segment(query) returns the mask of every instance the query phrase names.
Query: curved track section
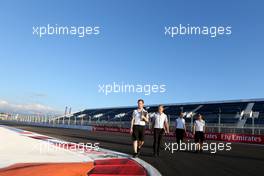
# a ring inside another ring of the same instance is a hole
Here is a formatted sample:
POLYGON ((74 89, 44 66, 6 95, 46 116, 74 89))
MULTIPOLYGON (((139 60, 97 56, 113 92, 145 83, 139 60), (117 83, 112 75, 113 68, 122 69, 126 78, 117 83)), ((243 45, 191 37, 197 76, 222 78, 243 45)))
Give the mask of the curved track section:
POLYGON ((0 156, 0 176, 56 176, 100 176, 117 175, 128 176, 135 175, 139 176, 156 175, 161 175, 158 171, 150 165, 141 160, 133 160, 129 155, 121 153, 94 147, 93 148, 78 144, 78 143, 69 142, 45 135, 21 129, 5 126, 0 126, 1 145, 0 156))

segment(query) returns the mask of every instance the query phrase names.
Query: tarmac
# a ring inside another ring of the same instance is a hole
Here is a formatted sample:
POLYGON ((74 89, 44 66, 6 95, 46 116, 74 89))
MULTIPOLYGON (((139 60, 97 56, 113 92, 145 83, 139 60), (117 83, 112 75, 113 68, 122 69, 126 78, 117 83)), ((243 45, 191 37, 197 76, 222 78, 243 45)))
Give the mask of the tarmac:
MULTIPOLYGON (((155 158, 152 153, 152 136, 145 136, 145 143, 143 147, 139 158, 154 166, 163 176, 190 176, 194 175, 199 176, 211 175, 218 176, 232 176, 237 175, 241 176, 254 175, 263 175, 264 157, 264 145, 231 143, 232 150, 228 151, 219 151, 213 154, 207 151, 200 153, 196 153, 192 151, 181 151, 173 153, 164 149, 167 147, 164 147, 159 157, 155 158)), ((75 129, 52 128, 48 127, 40 127, 16 124, 17 123, 4 123, 0 121, 0 124, 6 125, 25 130, 30 131, 64 140, 66 141, 78 143, 99 143, 100 147, 128 154, 132 154, 132 145, 131 136, 127 133, 90 131, 75 129)), ((163 143, 175 142, 176 139, 164 137, 163 143)))

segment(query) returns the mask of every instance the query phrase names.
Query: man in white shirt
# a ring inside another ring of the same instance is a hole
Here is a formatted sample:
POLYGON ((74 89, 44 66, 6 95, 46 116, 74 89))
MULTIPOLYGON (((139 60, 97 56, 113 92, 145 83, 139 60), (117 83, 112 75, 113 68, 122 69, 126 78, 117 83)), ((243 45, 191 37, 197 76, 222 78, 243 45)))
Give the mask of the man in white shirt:
POLYGON ((197 153, 199 149, 200 152, 202 152, 202 146, 204 141, 205 125, 205 120, 204 122, 203 117, 200 113, 197 117, 197 121, 196 119, 193 126, 193 133, 195 141, 196 144, 197 142, 198 148, 197 153))
POLYGON ((159 105, 158 108, 158 112, 154 114, 153 121, 152 125, 154 133, 153 148, 153 153, 154 157, 155 157, 159 156, 160 148, 162 140, 163 133, 169 133, 169 127, 167 115, 163 112, 164 110, 164 109, 163 105, 159 105))
POLYGON ((176 140, 177 144, 181 144, 179 143, 182 142, 184 137, 185 132, 186 134, 186 130, 185 119, 182 117, 184 117, 184 113, 182 112, 180 112, 179 117, 176 119, 175 124, 176 132, 175 130, 176 136, 176 140))
POLYGON ((133 157, 138 157, 140 153, 140 151, 144 143, 145 130, 145 126, 148 121, 149 123, 149 117, 148 113, 144 108, 144 100, 140 99, 139 99, 137 103, 138 103, 138 107, 137 109, 133 111, 132 117, 130 130, 130 134, 132 134, 133 146, 133 148, 134 152, 133 157))

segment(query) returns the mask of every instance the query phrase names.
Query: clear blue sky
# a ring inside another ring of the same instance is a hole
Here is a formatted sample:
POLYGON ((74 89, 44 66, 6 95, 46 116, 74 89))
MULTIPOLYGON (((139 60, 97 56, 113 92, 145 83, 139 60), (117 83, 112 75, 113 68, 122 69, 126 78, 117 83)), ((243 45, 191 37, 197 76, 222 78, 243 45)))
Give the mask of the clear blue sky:
POLYGON ((264 98, 264 71, 264 20, 263 1, 235 1, 225 0, 214 2, 207 0, 199 1, 169 0, 165 1, 141 0, 97 0, 57 1, 51 0, 39 1, 29 0, 25 1, 1 0, 0 5, 0 99, 18 104, 39 103, 62 110, 67 105, 72 106, 75 111, 83 108, 134 105, 139 97, 145 98, 147 104, 184 102, 235 99, 250 98, 264 98), (232 25, 232 35, 213 39, 206 37, 191 36, 171 39, 164 36, 164 26, 181 24, 180 23, 200 26, 223 25, 232 25), (79 38, 66 36, 38 38, 32 34, 32 26, 47 25, 47 24, 70 25, 97 25, 101 27, 101 34, 96 37, 79 38), (156 83, 167 84, 166 93, 147 96, 140 94, 114 94, 107 96, 98 92, 98 84, 109 83, 114 81, 120 82, 149 84, 147 83, 156 83), (144 74, 140 73, 141 68, 145 68, 144 74))

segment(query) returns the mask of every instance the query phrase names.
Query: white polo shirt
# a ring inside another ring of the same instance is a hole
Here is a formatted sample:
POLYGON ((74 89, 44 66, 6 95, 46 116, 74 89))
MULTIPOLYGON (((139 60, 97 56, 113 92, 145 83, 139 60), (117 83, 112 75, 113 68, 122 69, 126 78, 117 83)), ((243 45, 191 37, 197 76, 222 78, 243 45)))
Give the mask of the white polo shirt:
POLYGON ((176 128, 177 129, 185 129, 185 119, 183 118, 177 118, 175 122, 176 128))
POLYGON ((199 121, 201 120, 195 120, 194 125, 195 127, 195 131, 203 132, 204 131, 205 121, 203 120, 199 121))
POLYGON ((154 124, 154 128, 163 129, 164 127, 164 122, 168 123, 166 122, 168 122, 167 115, 164 113, 161 114, 157 112, 157 113, 154 114, 153 119, 154 124))
POLYGON ((138 111, 138 109, 136 109, 135 111, 134 109, 132 116, 134 119, 134 125, 136 125, 145 126, 146 124, 146 122, 142 120, 141 119, 142 113, 147 113, 147 117, 148 116, 148 112, 144 109, 142 111, 138 111))

